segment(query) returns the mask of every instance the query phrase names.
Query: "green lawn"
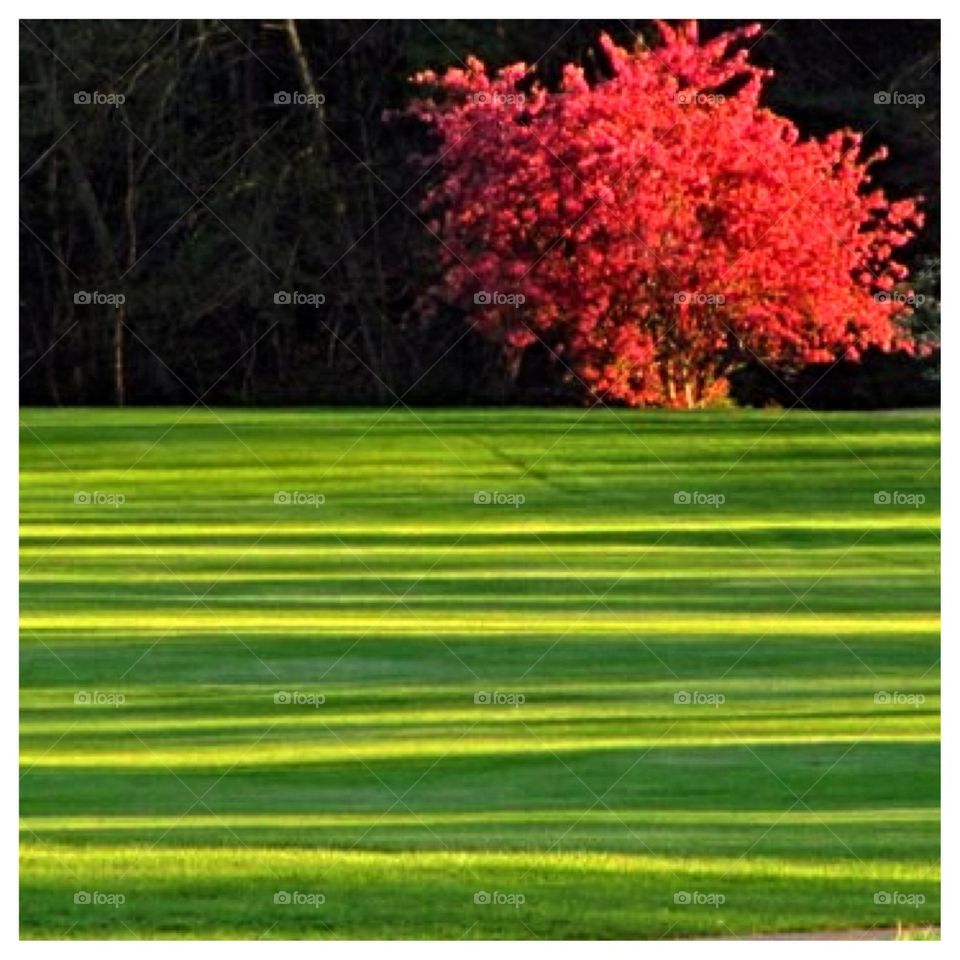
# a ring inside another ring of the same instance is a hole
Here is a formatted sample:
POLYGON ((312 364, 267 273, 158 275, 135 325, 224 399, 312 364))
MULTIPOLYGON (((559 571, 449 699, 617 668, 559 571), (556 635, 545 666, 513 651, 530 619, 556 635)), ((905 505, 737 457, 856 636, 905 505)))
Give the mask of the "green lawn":
POLYGON ((939 420, 934 414, 678 413, 566 410, 220 411, 194 410, 25 410, 21 462, 22 935, 31 938, 646 938, 931 925, 939 921, 939 420))

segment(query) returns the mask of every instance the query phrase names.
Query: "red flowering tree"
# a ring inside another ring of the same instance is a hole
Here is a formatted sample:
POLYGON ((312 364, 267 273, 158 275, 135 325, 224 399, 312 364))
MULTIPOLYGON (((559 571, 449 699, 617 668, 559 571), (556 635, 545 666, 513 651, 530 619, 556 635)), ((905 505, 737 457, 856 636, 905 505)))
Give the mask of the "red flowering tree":
POLYGON ((848 130, 804 141, 793 123, 760 106, 761 89, 770 72, 751 64, 738 44, 758 31, 755 25, 700 43, 695 22, 676 29, 660 23, 662 46, 630 52, 601 37, 611 76, 591 85, 579 67, 566 65, 560 90, 550 91, 537 84, 532 67, 517 63, 492 75, 474 58, 462 69, 417 74, 414 80, 429 90, 410 109, 438 134, 437 151, 423 160, 442 173, 423 203, 432 214, 444 276, 441 295, 465 306, 471 322, 516 359, 537 339, 595 396, 636 404, 694 406, 722 388, 724 375, 752 355, 772 364, 854 358, 867 346, 903 347, 897 320, 910 311, 906 268, 892 258, 922 222, 915 200, 892 202, 870 184, 868 167, 886 153, 864 156, 861 137, 848 130))

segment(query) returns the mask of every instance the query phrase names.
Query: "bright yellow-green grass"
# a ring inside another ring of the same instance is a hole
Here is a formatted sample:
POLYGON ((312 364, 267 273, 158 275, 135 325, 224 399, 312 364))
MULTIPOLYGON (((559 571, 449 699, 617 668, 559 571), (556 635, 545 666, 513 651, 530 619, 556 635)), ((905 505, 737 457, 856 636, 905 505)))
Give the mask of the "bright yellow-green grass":
POLYGON ((939 420, 934 414, 656 413, 601 410, 396 410, 385 411, 29 410, 22 413, 22 826, 22 936, 30 938, 649 938, 888 928, 921 937, 939 922, 939 420))

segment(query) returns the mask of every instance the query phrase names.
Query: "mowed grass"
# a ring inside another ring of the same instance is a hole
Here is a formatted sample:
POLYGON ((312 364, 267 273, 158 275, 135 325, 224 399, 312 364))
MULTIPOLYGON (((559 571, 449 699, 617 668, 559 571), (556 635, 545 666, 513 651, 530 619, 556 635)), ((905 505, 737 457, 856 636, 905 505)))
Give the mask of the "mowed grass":
POLYGON ((884 927, 918 928, 939 922, 939 418, 926 412, 883 415, 738 412, 683 414, 590 410, 192 411, 25 410, 22 419, 22 935, 31 938, 653 938, 884 927))

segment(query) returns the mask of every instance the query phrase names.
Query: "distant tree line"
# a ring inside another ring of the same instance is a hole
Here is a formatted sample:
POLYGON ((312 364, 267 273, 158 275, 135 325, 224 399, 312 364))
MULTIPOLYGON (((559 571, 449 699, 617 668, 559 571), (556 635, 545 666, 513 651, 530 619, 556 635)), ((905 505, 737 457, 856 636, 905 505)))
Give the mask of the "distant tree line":
MULTIPOLYGON (((472 53, 494 66, 521 60, 535 64, 545 84, 556 84, 562 63, 576 61, 595 77, 605 69, 596 38, 604 30, 624 46, 655 35, 647 21, 202 21, 23 21, 21 25, 21 398, 25 404, 257 404, 578 402, 579 392, 552 365, 546 351, 528 350, 519 369, 505 369, 500 354, 449 305, 427 313, 421 305, 441 279, 437 235, 418 204, 436 171, 420 171, 409 158, 431 146, 426 128, 411 118, 385 123, 384 112, 401 111, 416 93, 408 80, 417 70, 455 66, 472 53)), ((906 253, 924 301, 912 319, 914 338, 936 346, 939 338, 939 23, 935 21, 768 21, 750 55, 777 70, 766 101, 811 134, 852 126, 866 132, 867 145, 888 144, 891 157, 877 170, 878 180, 893 197, 923 194, 927 225, 906 253)), ((868 355, 863 362, 776 370, 744 368, 733 380, 732 393, 743 402, 869 407, 937 402, 936 353, 925 359, 868 355)), ((733 26, 732 20, 703 23, 707 36, 733 26)))

